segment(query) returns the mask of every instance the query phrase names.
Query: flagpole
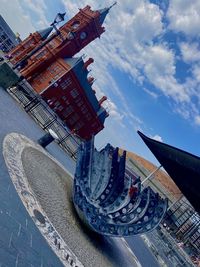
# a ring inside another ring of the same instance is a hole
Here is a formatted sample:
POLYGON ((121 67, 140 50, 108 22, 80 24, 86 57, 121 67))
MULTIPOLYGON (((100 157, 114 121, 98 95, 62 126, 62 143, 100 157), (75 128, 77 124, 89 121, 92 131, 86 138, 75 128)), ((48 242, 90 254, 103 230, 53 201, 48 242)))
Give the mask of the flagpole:
POLYGON ((157 170, 155 170, 146 177, 141 183, 142 185, 154 175, 162 166, 161 164, 160 166, 155 169, 157 170))

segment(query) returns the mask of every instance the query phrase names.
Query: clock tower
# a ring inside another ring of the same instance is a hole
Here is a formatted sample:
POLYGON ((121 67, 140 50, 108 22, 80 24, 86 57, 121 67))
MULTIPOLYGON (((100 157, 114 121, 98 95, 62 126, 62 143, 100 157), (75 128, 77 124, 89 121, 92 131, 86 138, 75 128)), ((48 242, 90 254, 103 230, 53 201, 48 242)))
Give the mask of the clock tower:
POLYGON ((54 33, 44 40, 43 43, 38 42, 38 47, 29 41, 30 36, 26 39, 20 44, 20 52, 17 46, 10 54, 11 62, 19 67, 21 73, 26 79, 31 80, 31 77, 45 69, 50 65, 55 58, 68 58, 72 57, 86 46, 95 39, 100 36, 105 30, 103 23, 109 11, 115 3, 109 7, 102 9, 94 11, 88 5, 79 11, 75 16, 62 26, 59 29, 56 33, 54 33), (32 45, 28 47, 29 42, 32 45))

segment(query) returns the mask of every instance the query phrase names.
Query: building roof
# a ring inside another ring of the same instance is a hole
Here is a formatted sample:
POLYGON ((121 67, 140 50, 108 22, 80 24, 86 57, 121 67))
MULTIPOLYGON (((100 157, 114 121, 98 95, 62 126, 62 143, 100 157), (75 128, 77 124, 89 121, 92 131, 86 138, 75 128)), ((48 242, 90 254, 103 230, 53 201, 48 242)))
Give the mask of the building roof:
POLYGON ((52 31, 53 29, 53 27, 49 27, 44 29, 43 29, 39 31, 37 31, 41 36, 44 41, 49 35, 52 31))
POLYGON ((95 94, 92 89, 91 85, 88 81, 87 77, 88 73, 88 69, 84 69, 84 62, 82 58, 80 57, 78 58, 66 58, 64 59, 67 64, 70 65, 79 81, 88 99, 98 116, 101 122, 104 123, 106 116, 107 118, 107 113, 104 109, 104 108, 100 106, 95 94))
POLYGON ((100 24, 104 24, 103 23, 106 17, 109 12, 110 9, 115 5, 116 5, 117 2, 115 2, 109 7, 108 7, 98 10, 98 11, 100 14, 100 20, 99 18, 100 24))
POLYGON ((200 214, 200 158, 194 155, 182 150, 164 143, 157 141, 153 139, 149 138, 142 133, 138 131, 140 136, 151 151, 173 180, 185 196, 190 202, 198 213, 200 214))

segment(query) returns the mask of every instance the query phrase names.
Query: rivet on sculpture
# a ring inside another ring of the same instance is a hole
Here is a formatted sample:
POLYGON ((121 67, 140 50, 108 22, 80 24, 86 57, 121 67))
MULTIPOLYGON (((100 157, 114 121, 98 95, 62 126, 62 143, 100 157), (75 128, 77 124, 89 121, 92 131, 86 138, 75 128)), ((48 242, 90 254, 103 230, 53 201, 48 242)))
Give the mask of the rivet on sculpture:
POLYGON ((126 236, 140 234, 151 231, 158 226, 164 215, 167 209, 167 199, 163 199, 149 187, 142 189, 140 178, 132 176, 126 171, 126 150, 120 156, 117 148, 113 148, 109 143, 101 151, 97 151, 94 146, 94 138, 89 141, 82 143, 79 149, 75 175, 73 193, 73 201, 78 214, 82 221, 93 230, 103 235, 118 236, 126 236))

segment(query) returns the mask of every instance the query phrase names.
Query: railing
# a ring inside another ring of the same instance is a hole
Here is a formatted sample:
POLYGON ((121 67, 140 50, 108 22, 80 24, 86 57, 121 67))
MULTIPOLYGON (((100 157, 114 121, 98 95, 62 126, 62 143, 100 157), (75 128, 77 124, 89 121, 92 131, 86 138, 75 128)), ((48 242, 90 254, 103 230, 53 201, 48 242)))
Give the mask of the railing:
POLYGON ((76 159, 77 150, 80 144, 81 140, 72 134, 71 132, 64 124, 54 112, 46 103, 41 97, 40 95, 33 91, 32 87, 25 81, 21 81, 17 86, 13 87, 7 89, 8 93, 16 99, 25 110, 40 126, 43 130, 47 131, 51 129, 60 137, 55 141, 74 159, 76 159))

